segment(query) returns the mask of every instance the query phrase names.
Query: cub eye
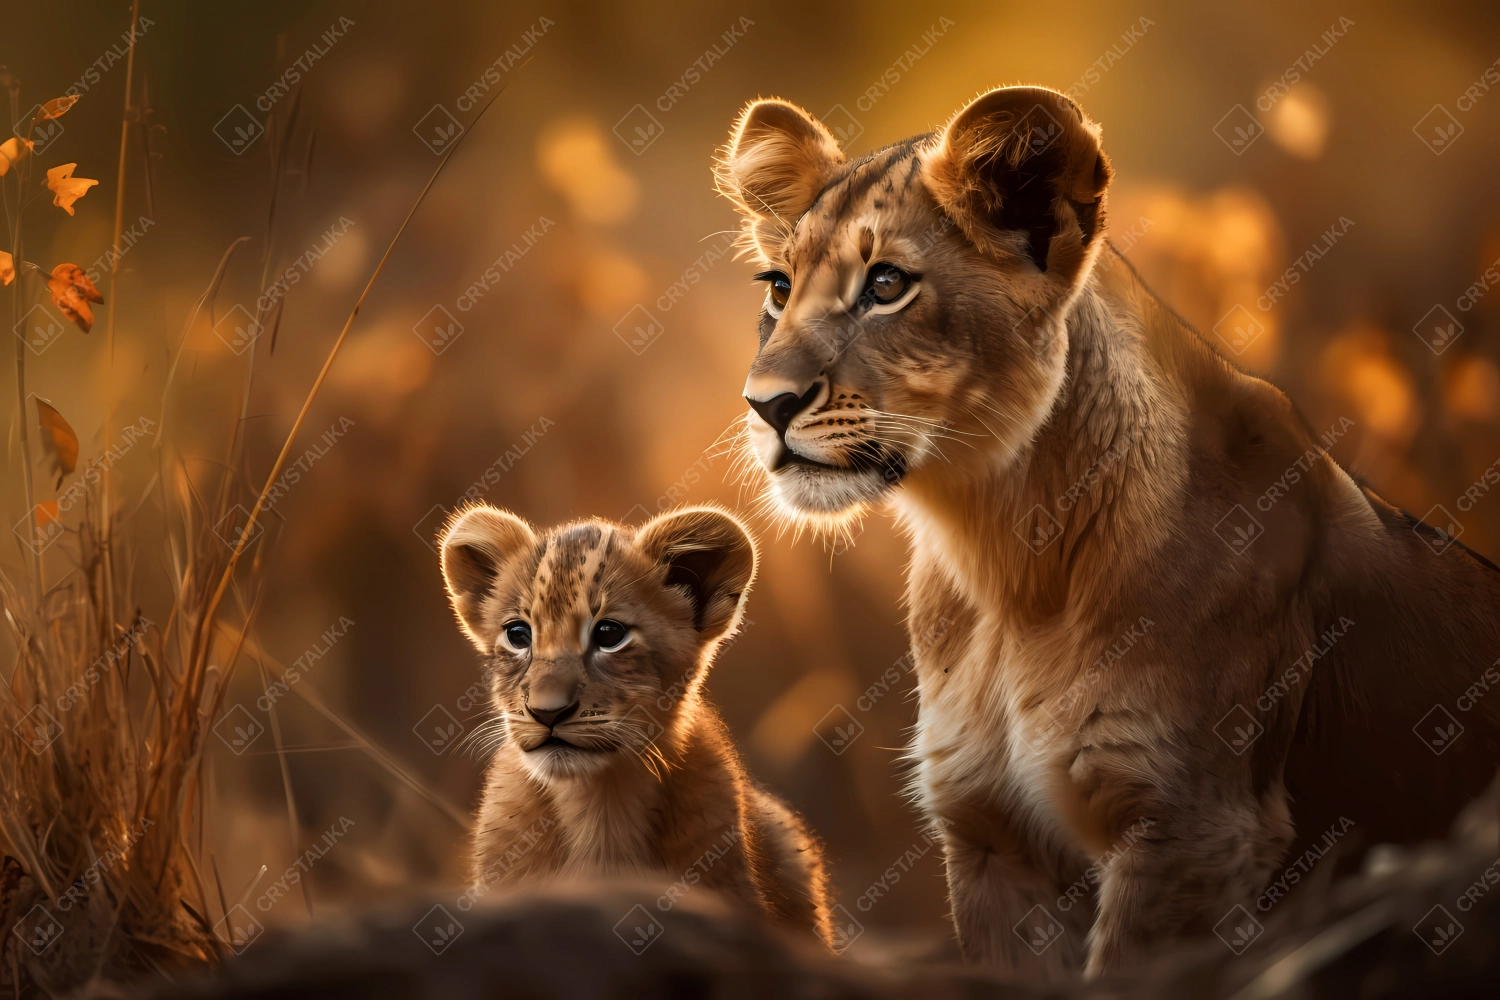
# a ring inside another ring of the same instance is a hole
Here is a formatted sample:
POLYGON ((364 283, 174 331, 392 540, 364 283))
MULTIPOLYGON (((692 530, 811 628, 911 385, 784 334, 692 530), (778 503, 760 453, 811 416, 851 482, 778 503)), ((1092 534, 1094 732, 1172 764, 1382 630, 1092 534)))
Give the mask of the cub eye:
POLYGON ((907 292, 913 281, 912 276, 891 264, 879 263, 870 270, 863 295, 873 304, 889 304, 896 301, 907 292))
POLYGON ((624 642, 628 634, 628 630, 626 626, 614 620, 605 619, 598 622, 594 627, 591 638, 596 647, 600 650, 606 652, 618 649, 624 642))
POLYGON ((789 298, 791 287, 791 279, 782 271, 765 271, 754 276, 754 280, 768 282, 770 300, 778 311, 784 308, 789 298))
POLYGON ((504 635, 511 648, 518 651, 529 648, 532 644, 532 634, 530 626, 524 622, 517 620, 509 623, 503 628, 504 635))

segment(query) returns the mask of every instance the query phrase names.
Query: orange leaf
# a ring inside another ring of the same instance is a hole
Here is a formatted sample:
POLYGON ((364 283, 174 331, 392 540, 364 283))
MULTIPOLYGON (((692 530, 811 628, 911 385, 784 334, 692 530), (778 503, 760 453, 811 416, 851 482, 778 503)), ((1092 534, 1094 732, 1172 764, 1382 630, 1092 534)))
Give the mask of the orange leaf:
POLYGON ((49 523, 60 521, 59 502, 50 500, 39 502, 34 509, 37 528, 43 528, 49 523))
POLYGON ((7 174, 11 166, 30 153, 34 146, 33 142, 13 137, 0 144, 0 176, 7 174))
POLYGON ((102 303, 103 299, 96 287, 81 268, 73 264, 66 263, 56 266, 47 282, 47 286, 57 307, 86 333, 90 332, 93 321, 93 314, 88 302, 102 303))
POLYGON ((33 123, 40 121, 59 118, 74 106, 80 100, 80 95, 70 95, 51 100, 42 105, 33 119, 33 123))
POLYGON ((76 287, 83 296, 90 301, 97 303, 103 303, 104 299, 83 269, 76 265, 68 263, 58 264, 53 270, 52 278, 76 287))
POLYGON ((35 397, 44 454, 50 459, 57 474, 56 487, 60 487, 65 476, 73 472, 76 467, 79 451, 79 443, 76 433, 58 411, 40 397, 35 397))
POLYGON ((76 163, 67 163, 47 170, 47 187, 55 193, 54 205, 64 209, 70 216, 74 214, 73 203, 85 194, 90 187, 99 184, 97 180, 72 177, 76 163))
POLYGON ((13 259, 12 255, 7 252, 0 251, 0 284, 8 285, 14 280, 15 274, 13 259))

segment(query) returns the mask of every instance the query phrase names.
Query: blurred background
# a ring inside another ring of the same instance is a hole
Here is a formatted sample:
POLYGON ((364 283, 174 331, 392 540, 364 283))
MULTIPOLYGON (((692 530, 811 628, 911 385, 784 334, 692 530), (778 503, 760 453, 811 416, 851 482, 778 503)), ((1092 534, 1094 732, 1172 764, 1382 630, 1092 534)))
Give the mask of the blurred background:
MULTIPOLYGON (((466 133, 375 285, 291 455, 296 466, 254 551, 264 582, 253 647, 267 661, 302 664, 302 681, 274 697, 277 733, 213 746, 208 840, 230 895, 269 865, 260 893, 332 826, 345 832, 302 882, 256 915, 269 924, 464 878, 464 818, 474 803, 484 762, 455 741, 482 721, 478 658, 457 630, 444 597, 431 534, 466 493, 546 525, 588 515, 635 521, 680 502, 716 500, 751 511, 714 442, 738 418, 761 292, 725 247, 737 220, 711 187, 710 158, 749 98, 780 95, 828 118, 854 155, 937 126, 982 88, 1023 81, 1065 89, 1100 123, 1118 176, 1109 196, 1112 234, 1157 293, 1241 364, 1286 389, 1318 433, 1351 421, 1330 450, 1390 501, 1460 532, 1463 543, 1500 560, 1500 501, 1483 477, 1500 456, 1500 282, 1500 208, 1492 188, 1500 141, 1500 8, 1479 3, 942 3, 718 4, 264 2, 232 6, 144 0, 135 74, 150 102, 126 163, 125 230, 136 233, 120 262, 114 355, 72 326, 27 361, 27 389, 49 399, 80 433, 84 462, 115 443, 103 431, 149 416, 189 480, 222 464, 249 357, 256 359, 243 475, 258 488, 349 309, 447 144, 466 133), (281 280, 280 323, 246 346, 234 323, 281 280), (244 236, 208 316, 183 327, 228 245, 244 236), (298 810, 289 829, 286 783, 298 810)), ((743 637, 719 660, 708 685, 757 776, 799 808, 827 842, 839 897, 873 933, 856 949, 942 934, 942 868, 904 797, 900 751, 913 718, 901 598, 904 544, 878 515, 847 550, 782 536, 762 520, 763 567, 743 637), (869 687, 893 666, 904 675, 890 691, 869 687), (902 878, 866 894, 893 864, 902 878)), ((0 13, 0 60, 20 83, 22 109, 66 93, 82 94, 37 165, 77 162, 77 176, 99 179, 70 218, 50 207, 27 214, 27 259, 92 267, 111 247, 130 4, 27 2, 0 13)), ((148 510, 141 513, 131 568, 145 607, 164 592, 168 558, 148 510)), ((6 464, 0 494, 7 525, 25 519, 14 380, 5 361, 6 464)), ((119 459, 121 503, 132 512, 158 467, 152 443, 119 459)), ((266 680, 251 664, 238 670, 226 706, 268 723, 266 680)), ((23 576, 29 556, 7 540, 0 561, 23 576)), ((47 551, 53 574, 66 571, 66 544, 47 551)))

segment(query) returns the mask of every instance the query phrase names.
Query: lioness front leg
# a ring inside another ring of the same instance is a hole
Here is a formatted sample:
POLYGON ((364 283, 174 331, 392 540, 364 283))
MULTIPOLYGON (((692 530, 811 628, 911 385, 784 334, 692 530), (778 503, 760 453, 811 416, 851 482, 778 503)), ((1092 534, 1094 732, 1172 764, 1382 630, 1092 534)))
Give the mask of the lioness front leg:
POLYGON ((1293 838, 1283 789, 1276 784, 1257 800, 1247 792, 1243 796, 1225 799, 1225 789, 1204 786, 1174 789, 1169 795, 1134 798, 1131 819, 1117 812, 1111 825, 1118 832, 1115 846, 1097 862, 1100 878, 1094 925, 1089 934, 1086 975, 1091 978, 1131 963, 1152 947, 1174 939, 1207 935, 1235 904, 1252 899, 1263 890, 1277 861, 1293 838))
POLYGON ((1022 846, 992 836, 993 831, 963 833, 951 826, 945 832, 945 860, 951 907, 960 947, 967 960, 993 966, 1034 981, 1054 981, 1081 967, 1089 914, 1084 907, 1064 913, 1054 904, 1059 896, 1059 878, 1043 870, 1022 846))

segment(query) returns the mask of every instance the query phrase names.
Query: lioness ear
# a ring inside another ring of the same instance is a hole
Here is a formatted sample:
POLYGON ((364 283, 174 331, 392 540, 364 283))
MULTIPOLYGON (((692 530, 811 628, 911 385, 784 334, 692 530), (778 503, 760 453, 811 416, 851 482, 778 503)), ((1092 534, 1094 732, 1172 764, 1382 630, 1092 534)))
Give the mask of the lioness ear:
POLYGON ((1041 271, 1055 273, 1070 283, 1079 273, 1096 234, 1104 228, 1103 198, 1113 172, 1100 143, 1100 131, 1069 98, 1047 88, 1011 87, 994 90, 972 102, 949 121, 924 164, 924 178, 937 201, 981 250, 998 256, 1025 255, 1041 271))
POLYGON ((466 508, 446 526, 440 540, 441 566, 450 600, 463 630, 483 653, 492 653, 500 623, 485 621, 484 606, 501 569, 510 559, 535 547, 536 537, 528 523, 507 511, 485 505, 466 508))
POLYGON ((826 127, 794 104, 777 99, 763 99, 750 103, 742 112, 715 166, 716 187, 746 217, 752 237, 762 248, 784 239, 846 159, 826 127))
POLYGON ((637 545, 645 556, 667 566, 664 584, 681 589, 693 603, 695 629, 709 638, 718 638, 736 625, 757 566, 755 544, 745 527, 735 518, 714 507, 691 507, 663 514, 644 525, 637 534, 637 545))

